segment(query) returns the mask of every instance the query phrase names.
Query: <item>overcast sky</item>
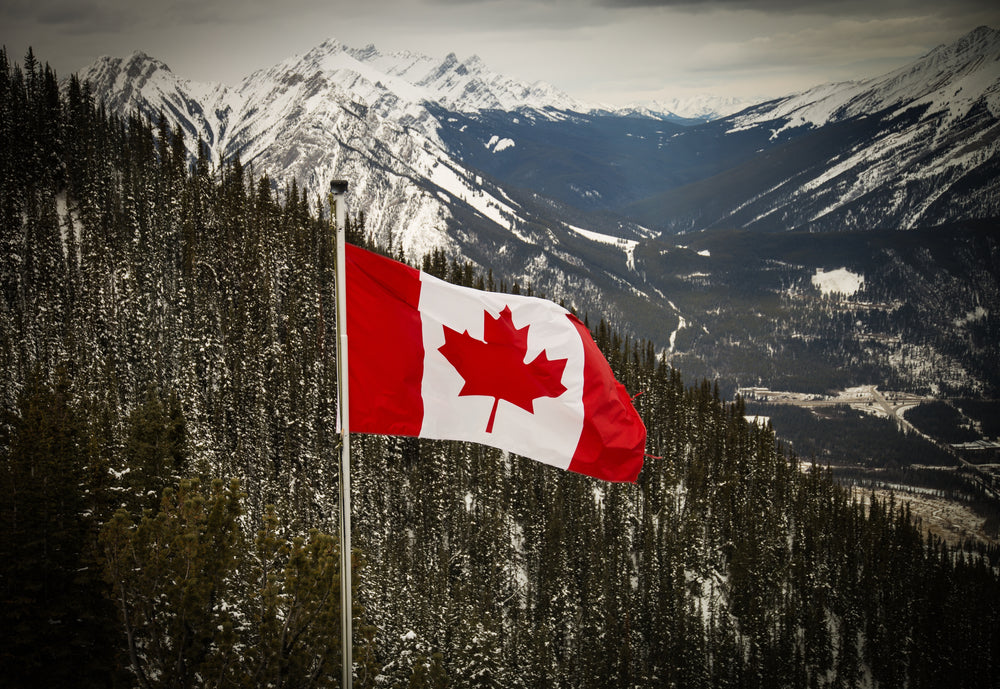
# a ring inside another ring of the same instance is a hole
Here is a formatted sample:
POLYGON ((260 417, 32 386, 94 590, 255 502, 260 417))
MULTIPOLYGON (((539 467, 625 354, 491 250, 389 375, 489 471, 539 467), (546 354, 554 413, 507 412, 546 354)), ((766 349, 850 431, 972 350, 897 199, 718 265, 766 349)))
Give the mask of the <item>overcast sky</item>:
POLYGON ((899 66, 984 24, 1000 30, 1000 1, 984 0, 351 0, 0 0, 0 38, 12 61, 21 62, 28 47, 64 77, 103 55, 124 56, 138 49, 162 60, 181 78, 235 84, 255 70, 304 52, 331 37, 355 48, 372 43, 385 52, 409 50, 440 58, 453 51, 461 60, 477 53, 491 69, 524 81, 545 81, 580 99, 616 105, 704 93, 745 97, 780 96, 823 83, 875 76, 899 66))

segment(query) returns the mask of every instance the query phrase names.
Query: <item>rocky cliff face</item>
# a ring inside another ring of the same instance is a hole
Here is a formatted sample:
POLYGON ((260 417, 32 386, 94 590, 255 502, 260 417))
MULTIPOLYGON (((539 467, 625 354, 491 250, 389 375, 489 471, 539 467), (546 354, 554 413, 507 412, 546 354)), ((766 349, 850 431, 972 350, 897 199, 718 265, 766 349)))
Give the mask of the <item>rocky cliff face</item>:
POLYGON ((386 55, 374 49, 351 50, 332 40, 304 54, 252 74, 236 87, 192 82, 175 76, 165 64, 139 52, 123 59, 103 58, 80 74, 113 111, 124 112, 136 110, 155 120, 162 111, 172 126, 178 123, 188 137, 189 151, 199 138, 207 145, 215 161, 238 159, 258 173, 267 173, 279 186, 293 179, 310 193, 322 197, 331 178, 351 179, 351 205, 366 212, 369 229, 384 243, 415 257, 434 248, 456 249, 445 234, 453 204, 475 197, 484 208, 491 206, 513 213, 507 202, 484 192, 473 171, 467 170, 442 144, 437 134, 438 123, 424 103, 439 102, 460 110, 511 107, 513 103, 572 103, 569 99, 546 85, 523 85, 488 71, 476 57, 461 63, 451 54, 438 64, 426 57, 405 53, 386 55))

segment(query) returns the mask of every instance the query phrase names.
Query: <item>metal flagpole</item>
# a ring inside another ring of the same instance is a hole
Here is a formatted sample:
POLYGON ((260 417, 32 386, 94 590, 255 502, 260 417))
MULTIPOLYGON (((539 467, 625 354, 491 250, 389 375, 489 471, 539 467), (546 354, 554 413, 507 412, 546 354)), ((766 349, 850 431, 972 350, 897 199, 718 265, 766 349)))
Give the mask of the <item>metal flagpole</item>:
POLYGON ((330 192, 335 204, 336 242, 336 277, 337 307, 336 311, 339 411, 341 430, 341 458, 339 487, 340 495, 340 531, 341 555, 340 574, 342 673, 342 689, 351 689, 353 682, 352 597, 351 534, 351 503, 348 383, 349 379, 346 318, 346 266, 345 262, 346 208, 344 196, 348 188, 348 181, 334 179, 330 184, 330 192))

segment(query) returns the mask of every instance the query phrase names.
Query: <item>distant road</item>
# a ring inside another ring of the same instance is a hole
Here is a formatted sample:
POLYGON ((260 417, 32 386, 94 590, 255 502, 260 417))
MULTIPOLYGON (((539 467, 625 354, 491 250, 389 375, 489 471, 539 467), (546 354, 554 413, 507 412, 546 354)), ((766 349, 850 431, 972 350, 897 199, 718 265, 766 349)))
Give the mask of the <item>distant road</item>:
POLYGON ((737 391, 746 399, 751 399, 774 404, 786 404, 806 408, 828 407, 846 405, 859 408, 876 406, 886 418, 894 419, 899 427, 919 433, 903 416, 904 411, 923 402, 935 401, 937 398, 898 392, 881 393, 873 384, 850 389, 833 396, 812 395, 803 393, 780 392, 759 388, 742 388, 737 391))
POLYGON ((965 460, 956 449, 949 444, 938 441, 922 432, 904 418, 905 411, 924 402, 945 401, 940 398, 897 392, 882 393, 875 385, 866 385, 844 391, 834 396, 821 396, 802 393, 778 392, 760 388, 742 388, 737 391, 745 398, 775 404, 785 404, 805 408, 814 408, 846 405, 856 408, 877 407, 885 417, 893 419, 901 430, 914 433, 932 443, 949 454, 968 476, 969 480, 995 499, 1000 501, 1000 493, 996 490, 991 476, 981 468, 965 460))

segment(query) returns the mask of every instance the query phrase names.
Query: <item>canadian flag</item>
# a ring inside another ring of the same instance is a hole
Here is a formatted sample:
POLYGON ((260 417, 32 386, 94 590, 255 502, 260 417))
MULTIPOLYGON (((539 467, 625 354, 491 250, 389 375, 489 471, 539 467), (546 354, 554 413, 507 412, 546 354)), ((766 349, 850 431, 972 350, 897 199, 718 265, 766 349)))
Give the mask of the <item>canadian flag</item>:
POLYGON ((647 433, 624 387, 616 379, 583 323, 558 305, 543 299, 492 293, 456 286, 405 265, 349 245, 346 249, 346 294, 349 379, 349 430, 353 433, 388 434, 476 442, 510 451, 548 464, 609 481, 635 482, 642 466, 647 433))

